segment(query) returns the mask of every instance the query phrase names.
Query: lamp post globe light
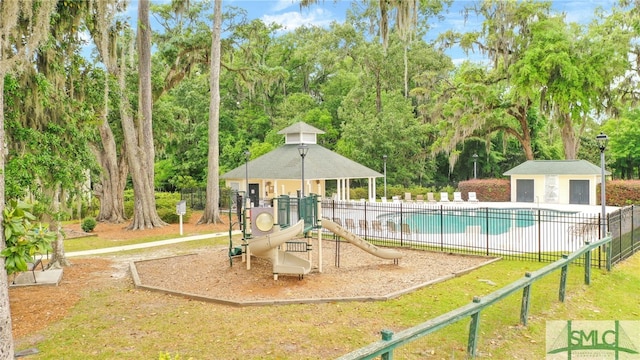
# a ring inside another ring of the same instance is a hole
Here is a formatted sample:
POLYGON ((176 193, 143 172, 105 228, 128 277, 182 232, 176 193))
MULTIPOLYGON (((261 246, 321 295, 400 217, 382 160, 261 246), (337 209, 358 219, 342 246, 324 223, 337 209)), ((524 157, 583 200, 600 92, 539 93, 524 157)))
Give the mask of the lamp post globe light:
POLYGON ((301 168, 301 198, 305 197, 304 196, 304 172, 305 174, 304 167, 304 161, 309 149, 309 147, 305 144, 300 144, 298 147, 298 151, 300 156, 301 156, 302 161, 301 168))
POLYGON ((601 199, 602 213, 601 236, 602 238, 606 236, 606 200, 605 173, 605 158, 604 154, 609 139, 607 135, 601 132, 596 138, 597 143, 600 150, 601 174, 601 199))
POLYGON ((384 183, 384 196, 386 200, 387 194, 387 179, 386 168, 387 154, 383 155, 383 165, 384 183))
POLYGON ((474 153, 472 156, 474 165, 473 170, 473 178, 476 179, 477 177, 477 163, 478 157, 477 153, 474 153))

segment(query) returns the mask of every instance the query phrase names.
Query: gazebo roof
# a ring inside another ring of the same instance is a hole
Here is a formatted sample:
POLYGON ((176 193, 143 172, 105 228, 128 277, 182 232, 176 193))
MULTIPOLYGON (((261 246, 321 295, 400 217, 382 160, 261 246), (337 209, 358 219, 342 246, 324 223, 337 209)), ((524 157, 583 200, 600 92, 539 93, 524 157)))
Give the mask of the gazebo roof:
MULTIPOLYGON (((505 172, 504 175, 601 175, 601 168, 585 160, 529 160, 505 172)), ((611 173, 605 170, 605 175, 609 175, 611 173)))
POLYGON ((285 135, 295 133, 306 133, 321 134, 325 134, 325 132, 310 125, 303 122, 298 122, 294 124, 279 131, 278 134, 283 134, 285 135))
MULTIPOLYGON (((301 172, 302 160, 298 150, 298 144, 287 144, 248 162, 222 175, 221 179, 244 179, 248 169, 248 177, 253 179, 257 178, 268 179, 301 179, 301 172)), ((345 179, 368 178, 376 178, 385 176, 380 173, 316 144, 307 144, 309 149, 304 161, 305 171, 304 178, 310 180, 345 179)))

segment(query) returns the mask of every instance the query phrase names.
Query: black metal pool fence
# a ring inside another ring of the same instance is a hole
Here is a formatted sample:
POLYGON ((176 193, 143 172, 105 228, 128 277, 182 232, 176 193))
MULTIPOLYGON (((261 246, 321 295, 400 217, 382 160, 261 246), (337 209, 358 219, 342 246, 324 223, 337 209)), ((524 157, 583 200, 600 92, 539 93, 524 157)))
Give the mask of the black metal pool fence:
MULTIPOLYGON (((479 204, 470 203, 458 204, 392 202, 382 203, 330 200, 322 200, 322 217, 338 223, 350 231, 377 245, 392 247, 400 247, 487 256, 499 256, 505 259, 545 262, 552 262, 578 249, 586 242, 593 242, 603 237, 601 213, 591 213, 556 210, 536 206, 499 208, 500 204, 483 203, 479 204)), ((612 264, 618 263, 638 251, 640 236, 640 208, 635 206, 627 206, 606 215, 607 231, 612 234, 612 264)), ((600 249, 592 254, 592 266, 606 268, 605 249, 600 249)), ((584 265, 584 259, 576 263, 584 265)))

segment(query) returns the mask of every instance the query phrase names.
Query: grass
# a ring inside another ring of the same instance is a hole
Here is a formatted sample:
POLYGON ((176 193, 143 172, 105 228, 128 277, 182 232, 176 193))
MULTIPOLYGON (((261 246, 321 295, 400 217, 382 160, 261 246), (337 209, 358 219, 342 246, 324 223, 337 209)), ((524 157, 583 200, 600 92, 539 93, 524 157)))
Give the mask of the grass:
MULTIPOLYGON (((27 347, 36 346, 41 352, 29 359, 112 359, 116 358, 155 359, 165 353, 185 359, 317 359, 335 358, 380 339, 380 331, 385 328, 396 332, 418 324, 470 302, 473 297, 486 295, 523 276, 525 272, 534 270, 546 265, 532 262, 499 261, 465 275, 389 301, 286 305, 282 306, 239 308, 188 300, 168 295, 138 290, 129 283, 119 282, 110 287, 88 290, 66 318, 46 329, 41 335, 43 340, 27 347), (494 286, 483 280, 492 280, 494 286)), ((609 273, 600 270, 592 271, 591 286, 584 285, 584 269, 576 266, 569 268, 567 293, 565 303, 557 302, 559 273, 554 273, 533 284, 528 327, 519 326, 521 293, 514 294, 481 313, 478 353, 479 357, 528 359, 545 357, 545 321, 570 319, 601 320, 640 320, 640 257, 636 255, 616 267, 609 273)), ((465 359, 469 319, 465 319, 396 350, 395 359, 420 359, 428 356, 439 359, 465 359)), ((170 246, 177 252, 188 252, 211 242, 195 241, 170 246)))

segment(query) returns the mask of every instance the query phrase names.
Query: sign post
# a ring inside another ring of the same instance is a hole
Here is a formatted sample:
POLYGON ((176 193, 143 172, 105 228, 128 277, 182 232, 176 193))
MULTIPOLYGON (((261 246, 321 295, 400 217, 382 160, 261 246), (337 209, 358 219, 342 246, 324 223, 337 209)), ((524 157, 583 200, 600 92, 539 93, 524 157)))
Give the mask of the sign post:
POLYGON ((186 201, 182 200, 183 201, 179 201, 176 205, 176 211, 179 216, 180 235, 182 236, 183 234, 183 217, 186 213, 186 201))

